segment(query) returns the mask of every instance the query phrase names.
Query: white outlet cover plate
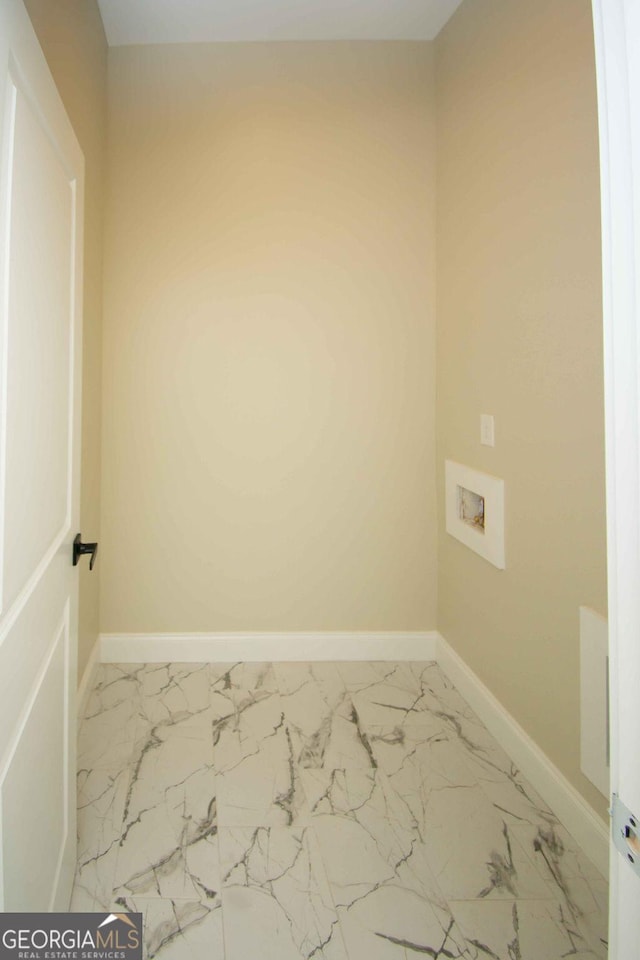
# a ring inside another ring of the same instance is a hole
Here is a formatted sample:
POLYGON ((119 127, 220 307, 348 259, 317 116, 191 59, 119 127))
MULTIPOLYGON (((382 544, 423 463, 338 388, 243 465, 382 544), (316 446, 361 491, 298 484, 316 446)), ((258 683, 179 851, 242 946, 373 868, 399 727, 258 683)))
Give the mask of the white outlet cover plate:
POLYGON ((481 444, 492 447, 495 447, 495 423, 493 415, 487 414, 481 414, 481 427, 480 432, 481 444))

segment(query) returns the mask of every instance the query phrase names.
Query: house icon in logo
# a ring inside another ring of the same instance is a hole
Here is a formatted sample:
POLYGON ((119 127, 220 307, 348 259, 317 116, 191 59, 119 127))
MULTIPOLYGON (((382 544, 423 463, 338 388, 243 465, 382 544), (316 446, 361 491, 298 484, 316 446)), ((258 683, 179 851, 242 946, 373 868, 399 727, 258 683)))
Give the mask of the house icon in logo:
POLYGON ((142 953, 142 914, 109 913, 99 924, 95 932, 95 943, 97 949, 106 951, 108 955, 115 950, 123 960, 140 960, 142 953))
POLYGON ((109 914, 99 925, 98 929, 103 927, 118 920, 119 920, 133 928, 137 929, 136 925, 127 914, 122 914, 109 914))

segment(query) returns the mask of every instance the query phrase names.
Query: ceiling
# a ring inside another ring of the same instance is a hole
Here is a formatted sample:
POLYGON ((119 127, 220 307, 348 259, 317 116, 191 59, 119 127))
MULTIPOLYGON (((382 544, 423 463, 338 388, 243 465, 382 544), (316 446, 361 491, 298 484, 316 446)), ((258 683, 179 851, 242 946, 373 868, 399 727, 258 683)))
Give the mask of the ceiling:
POLYGON ((109 44, 113 46, 137 44, 224 41, 360 40, 432 40, 459 5, 462 0, 98 0, 109 44))

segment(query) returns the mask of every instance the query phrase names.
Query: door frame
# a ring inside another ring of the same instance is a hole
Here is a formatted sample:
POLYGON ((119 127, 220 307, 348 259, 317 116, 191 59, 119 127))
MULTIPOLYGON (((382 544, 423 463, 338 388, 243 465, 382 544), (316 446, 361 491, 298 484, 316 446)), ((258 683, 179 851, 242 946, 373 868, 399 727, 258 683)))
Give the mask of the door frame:
MULTIPOLYGON (((640 732, 640 493, 640 251, 640 6, 636 0, 592 0, 598 97, 601 177, 603 302, 608 563, 611 755, 611 790, 633 811, 640 815, 640 766, 636 754, 640 732)), ((610 849, 610 955, 613 960, 626 960, 636 956, 640 933, 640 879, 611 842, 610 849)))

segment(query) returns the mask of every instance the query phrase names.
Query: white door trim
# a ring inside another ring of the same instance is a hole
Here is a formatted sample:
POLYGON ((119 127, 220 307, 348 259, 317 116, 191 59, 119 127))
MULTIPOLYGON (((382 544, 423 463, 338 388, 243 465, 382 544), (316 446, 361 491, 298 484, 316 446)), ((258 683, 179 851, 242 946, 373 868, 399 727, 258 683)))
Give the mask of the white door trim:
MULTIPOLYGON (((636 0, 593 0, 601 164, 606 449, 611 731, 611 787, 631 809, 640 814, 640 766, 637 755, 640 709, 637 692, 640 687, 640 518, 640 328, 638 312, 640 273, 637 267, 640 247, 640 8, 636 0)), ((640 932, 640 880, 612 845, 610 872, 610 956, 616 960, 636 958, 640 932)))

